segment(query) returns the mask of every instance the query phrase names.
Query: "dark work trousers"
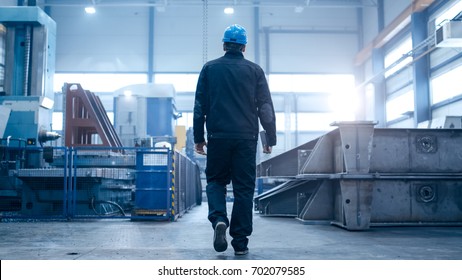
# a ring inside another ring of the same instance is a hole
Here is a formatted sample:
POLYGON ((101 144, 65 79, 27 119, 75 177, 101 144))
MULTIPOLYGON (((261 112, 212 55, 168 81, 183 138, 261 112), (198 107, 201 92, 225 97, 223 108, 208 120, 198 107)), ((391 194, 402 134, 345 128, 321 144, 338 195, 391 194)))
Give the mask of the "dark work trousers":
POLYGON ((255 188, 256 172, 256 152, 257 140, 252 140, 212 138, 208 140, 207 149, 207 158, 206 171, 207 185, 206 190, 208 201, 209 211, 208 218, 214 228, 219 221, 225 222, 229 227, 229 232, 232 238, 231 244, 236 251, 247 250, 248 238, 252 232, 253 200, 255 188), (228 221, 226 205, 226 186, 232 181, 234 199, 231 217, 231 221, 228 221))

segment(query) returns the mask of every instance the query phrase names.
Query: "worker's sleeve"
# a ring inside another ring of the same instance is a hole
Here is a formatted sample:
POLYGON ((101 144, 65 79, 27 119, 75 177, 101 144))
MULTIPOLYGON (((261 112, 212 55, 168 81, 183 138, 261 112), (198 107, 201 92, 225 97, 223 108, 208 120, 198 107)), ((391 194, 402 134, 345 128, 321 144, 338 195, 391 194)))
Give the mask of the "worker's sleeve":
POLYGON ((205 67, 203 67, 198 80, 195 97, 193 121, 194 143, 200 143, 205 142, 204 133, 204 128, 206 113, 206 104, 207 100, 206 95, 206 72, 205 67))
POLYGON ((257 90, 256 99, 258 114, 262 128, 266 131, 267 139, 268 146, 275 146, 277 142, 276 133, 276 122, 273 103, 266 78, 262 69, 259 69, 257 76, 257 90))

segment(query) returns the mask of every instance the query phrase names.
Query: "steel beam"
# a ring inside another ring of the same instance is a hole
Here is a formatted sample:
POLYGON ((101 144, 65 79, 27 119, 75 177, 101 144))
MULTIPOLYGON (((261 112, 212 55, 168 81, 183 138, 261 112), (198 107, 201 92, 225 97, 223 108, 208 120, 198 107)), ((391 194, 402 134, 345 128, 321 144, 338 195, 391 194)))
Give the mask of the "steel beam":
POLYGON ((262 215, 281 216, 294 216, 305 223, 324 222, 340 226, 348 230, 365 230, 372 226, 391 225, 462 225, 462 129, 398 129, 374 128, 373 122, 344 122, 336 124, 340 127, 319 138, 288 152, 261 164, 279 176, 289 175, 293 178, 257 196, 255 207, 262 215), (298 164, 295 164, 295 155, 309 146, 311 153, 298 164), (286 165, 278 160, 289 160, 286 165), (282 167, 279 171, 273 167, 282 167))

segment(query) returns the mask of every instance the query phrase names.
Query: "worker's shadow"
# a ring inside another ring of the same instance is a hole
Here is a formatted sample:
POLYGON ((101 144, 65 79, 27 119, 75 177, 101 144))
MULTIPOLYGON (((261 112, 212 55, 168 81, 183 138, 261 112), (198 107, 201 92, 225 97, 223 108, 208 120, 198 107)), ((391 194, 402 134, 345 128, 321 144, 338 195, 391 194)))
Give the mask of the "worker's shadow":
POLYGON ((224 253, 216 256, 216 259, 219 260, 264 260, 265 258, 261 256, 255 254, 249 253, 247 255, 241 256, 237 256, 232 253, 224 253))

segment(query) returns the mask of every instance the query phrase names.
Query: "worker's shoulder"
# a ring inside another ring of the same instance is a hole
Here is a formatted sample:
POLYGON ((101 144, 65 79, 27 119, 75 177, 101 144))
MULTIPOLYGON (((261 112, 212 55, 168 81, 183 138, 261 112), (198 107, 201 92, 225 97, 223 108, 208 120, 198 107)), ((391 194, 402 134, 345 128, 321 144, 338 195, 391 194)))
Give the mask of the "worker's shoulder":
POLYGON ((243 57, 229 57, 224 56, 209 61, 205 64, 205 68, 217 65, 244 65, 252 68, 259 72, 263 72, 263 70, 258 64, 247 59, 243 57))
POLYGON ((256 63, 249 60, 243 57, 242 57, 238 59, 229 59, 230 63, 242 65, 244 65, 248 67, 250 67, 258 71, 263 71, 261 67, 256 63))

